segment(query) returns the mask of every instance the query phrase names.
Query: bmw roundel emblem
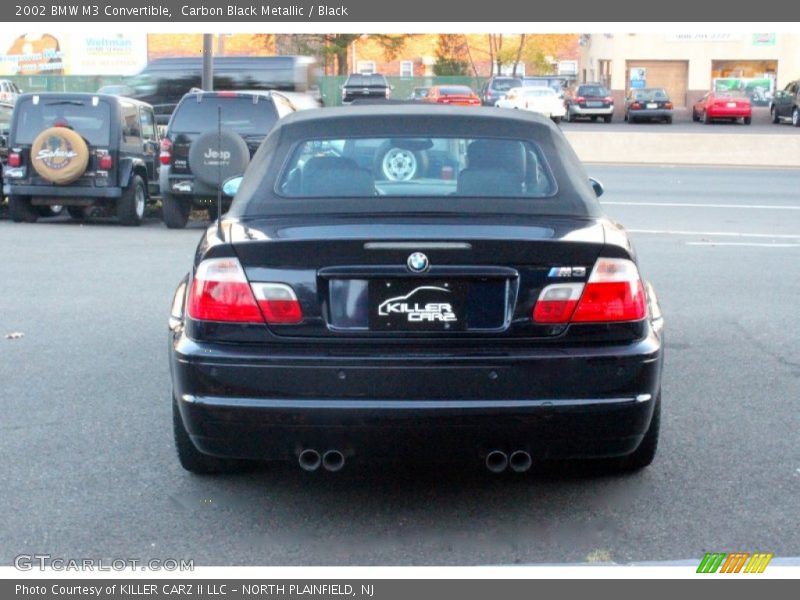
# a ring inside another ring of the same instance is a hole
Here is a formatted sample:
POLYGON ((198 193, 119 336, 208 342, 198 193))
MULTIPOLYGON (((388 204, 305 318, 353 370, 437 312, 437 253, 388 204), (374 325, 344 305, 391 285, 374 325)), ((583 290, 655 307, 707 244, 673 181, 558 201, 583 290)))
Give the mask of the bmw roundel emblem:
POLYGON ((430 266, 428 257, 424 254, 420 252, 415 252, 408 257, 407 262, 408 269, 414 272, 419 273, 427 271, 430 266))

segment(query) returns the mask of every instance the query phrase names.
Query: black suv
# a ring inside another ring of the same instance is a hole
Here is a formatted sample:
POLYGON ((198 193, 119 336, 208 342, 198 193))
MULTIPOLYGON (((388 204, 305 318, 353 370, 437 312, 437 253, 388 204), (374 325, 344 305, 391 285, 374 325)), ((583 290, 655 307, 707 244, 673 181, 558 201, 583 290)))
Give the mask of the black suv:
POLYGON ((367 99, 373 100, 378 99, 388 99, 391 95, 392 88, 383 74, 351 74, 348 77, 342 89, 342 103, 352 103, 354 100, 367 99))
POLYGON ((779 123, 784 119, 790 119, 792 124, 796 127, 800 127, 800 81, 795 81, 788 83, 784 90, 777 91, 774 96, 770 106, 770 111, 772 123, 779 123))
POLYGON ((15 222, 33 222, 53 206, 65 206, 72 217, 82 219, 89 208, 114 209, 122 225, 133 226, 141 224, 147 201, 157 194, 158 160, 158 137, 152 106, 130 99, 99 94, 77 93, 31 93, 20 96, 14 109, 8 143, 9 151, 5 176, 4 192, 9 198, 9 215, 15 222))
POLYGON ((497 101, 502 99, 511 89, 523 86, 522 79, 518 77, 502 76, 493 76, 484 84, 479 95, 484 106, 494 106, 497 101))
MULTIPOLYGON (((161 164, 160 185, 163 207, 162 213, 165 224, 170 228, 184 228, 193 207, 206 209, 211 219, 217 218, 217 196, 220 183, 232 176, 242 174, 249 163, 250 159, 279 118, 295 110, 294 104, 280 93, 265 91, 239 92, 209 92, 197 90, 186 94, 178 104, 170 119, 165 136, 161 143, 160 160, 161 164)), ((225 198, 224 211, 232 199, 225 198)))

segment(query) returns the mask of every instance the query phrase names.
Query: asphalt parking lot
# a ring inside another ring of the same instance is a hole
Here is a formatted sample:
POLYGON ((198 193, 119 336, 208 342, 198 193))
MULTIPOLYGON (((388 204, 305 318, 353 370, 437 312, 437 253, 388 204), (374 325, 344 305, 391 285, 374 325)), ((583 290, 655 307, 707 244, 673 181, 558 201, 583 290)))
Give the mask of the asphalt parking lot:
POLYGON ((10 564, 17 554, 48 553, 55 557, 162 558, 194 559, 197 565, 380 564, 498 564, 699 559, 706 551, 764 551, 783 557, 800 557, 800 530, 796 527, 800 486, 798 318, 800 239, 800 203, 797 199, 799 171, 692 168, 595 167, 588 169, 606 185, 605 210, 632 230, 643 271, 659 292, 666 318, 666 357, 661 451, 652 467, 636 475, 617 477, 576 470, 538 470, 522 476, 491 476, 483 470, 455 471, 422 465, 402 469, 348 468, 338 474, 301 472, 298 468, 270 466, 249 474, 211 478, 193 476, 180 469, 172 447, 166 324, 173 288, 190 264, 203 224, 176 231, 151 218, 139 229, 105 223, 76 224, 63 217, 28 225, 0 221, 0 372, 2 482, 1 487, 0 564, 10 564))

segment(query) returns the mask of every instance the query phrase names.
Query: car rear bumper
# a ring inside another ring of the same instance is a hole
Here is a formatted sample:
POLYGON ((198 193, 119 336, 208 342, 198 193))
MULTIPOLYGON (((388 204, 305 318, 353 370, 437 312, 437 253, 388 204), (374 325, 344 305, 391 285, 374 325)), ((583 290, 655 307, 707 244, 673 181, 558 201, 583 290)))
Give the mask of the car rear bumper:
POLYGON ((641 109, 639 110, 630 110, 628 114, 628 119, 661 119, 673 117, 673 111, 670 109, 641 109))
POLYGON ((750 108, 719 108, 715 109, 710 107, 707 110, 708 117, 713 119, 720 118, 738 118, 751 117, 752 111, 750 108))
POLYGON ((591 108, 578 106, 573 104, 568 108, 572 115, 587 116, 610 115, 614 113, 614 106, 591 108))
POLYGON ((650 423, 660 386, 662 355, 660 339, 653 333, 643 340, 624 347, 505 352, 494 355, 433 356, 357 357, 318 352, 312 356, 260 351, 231 352, 220 345, 200 344, 176 333, 172 340, 171 359, 173 390, 184 423, 195 445, 203 452, 219 456, 293 461, 301 448, 340 449, 347 454, 384 457, 433 451, 447 457, 479 456, 493 449, 525 449, 538 459, 627 455, 637 447, 650 423))
POLYGON ((65 186, 12 185, 6 184, 3 189, 5 195, 30 196, 44 198, 73 198, 77 199, 88 198, 119 198, 122 194, 122 189, 118 187, 111 187, 65 186))
MULTIPOLYGON (((216 201, 218 191, 216 187, 207 184, 198 180, 192 173, 182 174, 174 174, 169 165, 161 166, 159 177, 159 187, 162 195, 167 194, 174 196, 193 198, 198 197, 212 199, 216 201)), ((223 197, 223 200, 230 203, 230 198, 223 197)))

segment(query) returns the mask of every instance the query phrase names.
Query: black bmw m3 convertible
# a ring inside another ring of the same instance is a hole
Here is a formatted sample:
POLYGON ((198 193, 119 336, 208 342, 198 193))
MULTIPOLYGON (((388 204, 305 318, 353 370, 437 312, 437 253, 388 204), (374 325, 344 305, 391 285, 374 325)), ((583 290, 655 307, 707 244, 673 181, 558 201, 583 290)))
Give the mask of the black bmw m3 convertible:
POLYGON ((323 109, 297 113, 282 120, 263 143, 240 182, 229 213, 203 235, 191 271, 176 290, 170 321, 170 357, 176 446, 182 467, 199 474, 232 471, 254 460, 294 461, 304 469, 337 471, 351 462, 424 457, 472 461, 493 471, 527 471, 533 463, 555 459, 598 459, 623 472, 646 467, 656 454, 660 421, 663 320, 653 288, 642 277, 633 248, 624 228, 604 216, 598 201, 603 186, 590 180, 561 131, 546 118, 523 111, 411 105, 388 105, 323 109))

